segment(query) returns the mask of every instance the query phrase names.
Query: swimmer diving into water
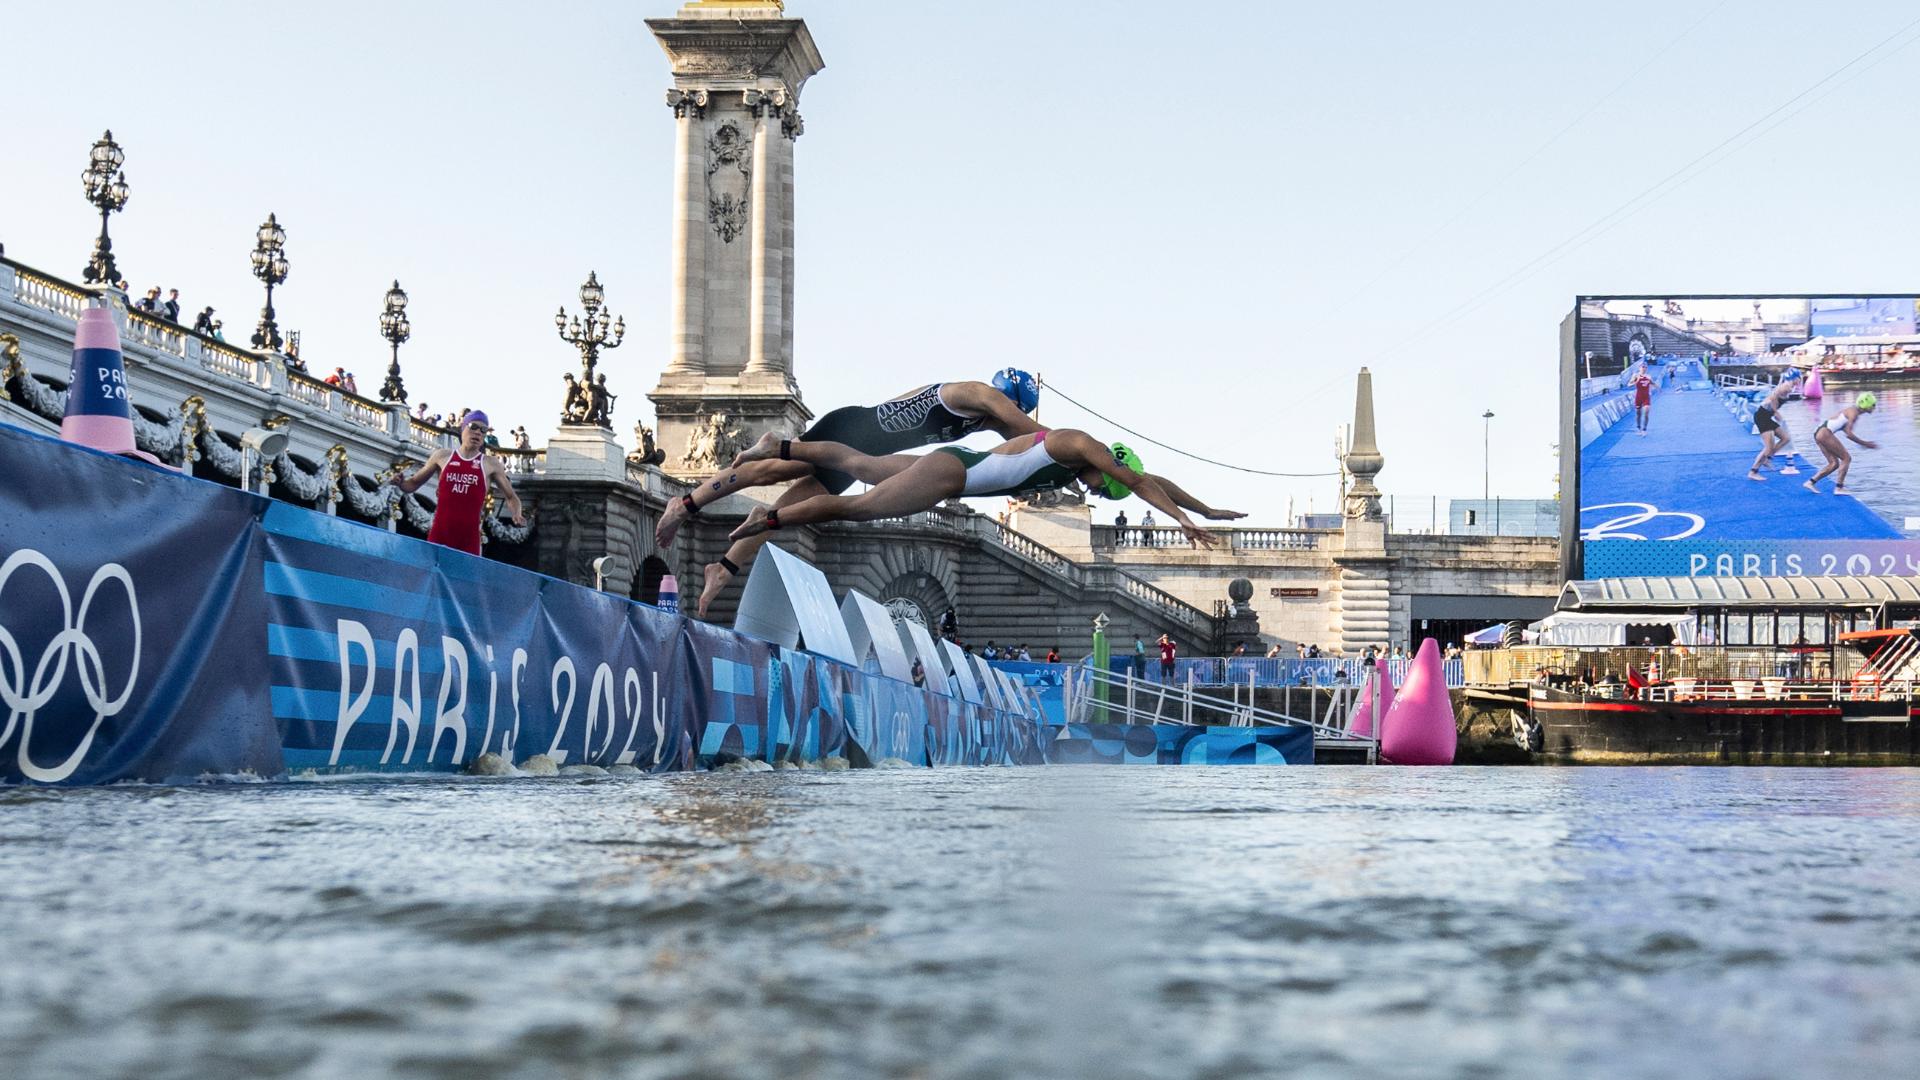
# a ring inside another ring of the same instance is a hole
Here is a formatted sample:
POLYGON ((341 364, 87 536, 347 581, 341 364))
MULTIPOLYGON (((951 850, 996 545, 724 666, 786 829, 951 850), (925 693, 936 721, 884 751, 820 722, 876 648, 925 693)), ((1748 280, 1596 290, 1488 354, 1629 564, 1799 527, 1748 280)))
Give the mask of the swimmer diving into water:
MULTIPOLYGON (((755 508, 731 537, 737 540, 759 536, 779 528, 830 521, 861 521, 907 515, 930 509, 949 497, 1023 496, 1066 487, 1077 480, 1091 491, 1115 500, 1133 494, 1167 514, 1195 544, 1212 548, 1220 539, 1195 524, 1169 491, 1174 485, 1144 472, 1138 455, 1120 443, 1108 448, 1083 432, 1070 429, 1041 430, 1009 440, 989 453, 945 446, 924 456, 899 455, 879 460, 840 443, 784 441, 769 433, 736 460, 738 464, 762 460, 802 461, 819 468, 872 475, 892 471, 869 491, 854 497, 822 493, 780 508, 755 508)), ((1243 516, 1226 510, 1221 516, 1243 516)))
POLYGON ((1834 495, 1851 495, 1845 486, 1852 455, 1838 437, 1843 434, 1852 441, 1868 449, 1877 449, 1879 444, 1859 437, 1853 430, 1862 416, 1873 411, 1877 406, 1877 396, 1870 392, 1859 394, 1854 404, 1823 423, 1815 431, 1814 440, 1826 456, 1828 463, 1803 485, 1810 491, 1818 492, 1817 483, 1830 474, 1835 474, 1834 495))
MULTIPOLYGON (((823 494, 841 495, 856 479, 872 486, 902 470, 912 459, 895 460, 896 452, 924 445, 957 441, 977 431, 992 431, 1007 440, 1041 430, 1028 414, 1038 406, 1038 382, 1027 372, 1007 367, 993 376, 992 385, 962 380, 925 386, 874 407, 851 406, 831 411, 797 440, 801 442, 831 441, 859 450, 863 458, 850 468, 816 468, 804 460, 749 459, 744 454, 711 481, 670 503, 656 530, 656 545, 669 547, 682 525, 714 500, 747 488, 798 480, 774 503, 781 508, 823 494)), ((736 542, 719 561, 706 565, 697 610, 702 617, 726 584, 750 562, 767 538, 763 535, 736 542)), ((1161 481, 1172 497, 1188 508, 1216 520, 1244 516, 1207 507, 1174 485, 1161 481)))
MULTIPOLYGON (((924 386, 876 406, 848 406, 829 412, 799 437, 801 441, 831 441, 852 446, 866 454, 881 457, 919 446, 956 441, 983 429, 1007 439, 1039 430, 1028 414, 1038 407, 1039 384, 1029 373, 1010 367, 995 373, 991 385, 975 381, 955 381, 924 386)), ((753 487, 798 480, 774 505, 785 506, 818 495, 843 493, 856 479, 873 485, 891 474, 815 469, 805 462, 772 460, 747 463, 738 460, 692 492, 671 500, 656 529, 656 546, 669 547, 683 524, 714 500, 753 487)), ((735 543, 718 562, 707 564, 697 610, 702 616, 727 583, 750 563, 765 539, 735 543)))

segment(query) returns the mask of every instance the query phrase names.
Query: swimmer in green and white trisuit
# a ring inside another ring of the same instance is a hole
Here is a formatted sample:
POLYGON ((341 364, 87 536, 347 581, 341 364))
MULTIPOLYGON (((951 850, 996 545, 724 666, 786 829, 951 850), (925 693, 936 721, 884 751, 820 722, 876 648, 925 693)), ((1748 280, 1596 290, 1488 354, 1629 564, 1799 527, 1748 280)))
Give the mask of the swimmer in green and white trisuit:
MULTIPOLYGON (((821 494, 782 508, 755 508, 731 537, 742 540, 784 527, 842 520, 862 521, 902 516, 930 509, 949 497, 1018 497, 1063 488, 1077 481, 1095 492, 1116 500, 1134 494, 1171 517, 1193 543, 1212 548, 1220 539, 1195 524, 1170 492, 1178 487, 1144 472, 1138 455, 1123 445, 1105 446, 1083 432, 1070 429, 1043 430, 1010 440, 988 453, 944 446, 931 454, 877 459, 839 443, 782 440, 769 433, 738 458, 739 463, 762 460, 803 461, 815 467, 875 475, 890 468, 893 472, 860 496, 821 494)), ((1244 516, 1231 511, 1214 511, 1220 518, 1244 516)))
POLYGON ((1877 443, 1859 437, 1854 431, 1855 425, 1862 416, 1873 411, 1877 406, 1877 396, 1870 392, 1859 394, 1854 404, 1823 423, 1815 432, 1815 442, 1826 455, 1827 464, 1803 485, 1810 491, 1818 492, 1817 483, 1830 474, 1835 474, 1835 495, 1851 495, 1844 485, 1853 458, 1838 436, 1843 434, 1852 441, 1868 449, 1878 449, 1877 443))
MULTIPOLYGON (((1788 448, 1791 443, 1791 435, 1777 413, 1789 393, 1797 392, 1801 384, 1801 372, 1790 367, 1781 377, 1778 383, 1754 411, 1753 420, 1764 444, 1751 467, 1747 478, 1757 481, 1764 481, 1761 471, 1776 454, 1788 448)), ((1789 464, 1781 469, 1782 475, 1797 475, 1798 470, 1789 464)))

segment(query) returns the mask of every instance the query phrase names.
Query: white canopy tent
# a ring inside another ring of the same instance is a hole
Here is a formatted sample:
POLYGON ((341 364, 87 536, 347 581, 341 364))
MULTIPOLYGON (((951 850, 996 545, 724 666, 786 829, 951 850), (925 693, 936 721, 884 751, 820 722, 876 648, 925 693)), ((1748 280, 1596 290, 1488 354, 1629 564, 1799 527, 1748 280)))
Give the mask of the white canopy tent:
POLYGON ((1697 643, 1697 619, 1690 614, 1628 613, 1594 613, 1561 611, 1530 625, 1528 629, 1537 637, 1532 644, 1552 646, 1624 646, 1631 644, 1630 627, 1671 626, 1676 644, 1691 646, 1697 643))

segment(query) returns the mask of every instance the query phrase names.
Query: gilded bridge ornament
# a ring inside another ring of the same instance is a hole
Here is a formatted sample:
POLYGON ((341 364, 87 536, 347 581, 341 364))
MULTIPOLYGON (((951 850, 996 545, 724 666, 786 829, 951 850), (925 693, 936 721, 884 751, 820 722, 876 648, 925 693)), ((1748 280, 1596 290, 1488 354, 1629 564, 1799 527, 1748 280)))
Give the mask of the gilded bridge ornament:
POLYGON ((22 361, 18 337, 9 333, 0 333, 0 359, 4 359, 4 364, 0 364, 0 400, 11 400, 11 396, 7 389, 7 384, 17 377, 25 378, 27 374, 22 361))

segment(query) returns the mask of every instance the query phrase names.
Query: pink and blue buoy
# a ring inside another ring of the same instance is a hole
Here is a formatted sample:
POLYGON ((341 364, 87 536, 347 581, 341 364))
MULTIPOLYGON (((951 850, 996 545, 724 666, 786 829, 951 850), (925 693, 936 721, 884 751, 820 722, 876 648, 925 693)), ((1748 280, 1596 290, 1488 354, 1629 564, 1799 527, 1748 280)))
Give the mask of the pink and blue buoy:
POLYGON ((1374 716, 1379 715, 1384 717, 1394 704, 1395 696, 1392 680, 1386 662, 1382 659, 1374 662, 1377 679, 1366 680, 1362 694, 1349 720, 1348 733, 1359 737, 1372 738, 1374 729, 1374 716), (1380 686, 1380 703, 1377 713, 1374 707, 1374 685, 1380 686))
POLYGON ((1423 642, 1409 668, 1406 679, 1383 723, 1380 752, 1385 763, 1401 765, 1449 765, 1453 763, 1457 742, 1455 718, 1445 678, 1437 640, 1430 638, 1423 642))
POLYGON ((159 459, 136 448, 129 395, 118 330, 110 312, 103 308, 90 308, 82 312, 77 324, 66 408, 60 431, 61 439, 107 453, 134 457, 165 467, 159 459))

